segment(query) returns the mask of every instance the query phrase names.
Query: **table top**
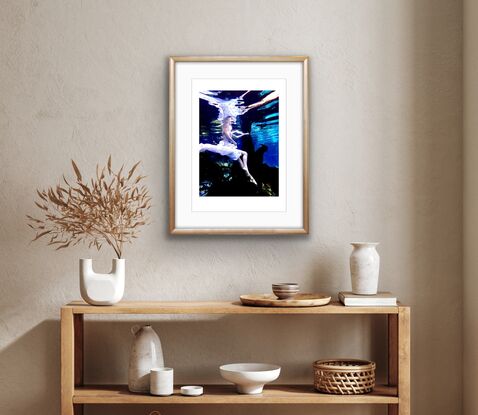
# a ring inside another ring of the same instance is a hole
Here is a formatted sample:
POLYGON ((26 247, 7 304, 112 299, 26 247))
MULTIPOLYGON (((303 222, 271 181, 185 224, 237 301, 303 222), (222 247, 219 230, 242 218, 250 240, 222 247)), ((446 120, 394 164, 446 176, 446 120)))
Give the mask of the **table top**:
POLYGON ((61 307, 64 309, 71 309, 74 314, 267 314, 374 314, 398 314, 401 308, 406 308, 408 307, 400 304, 396 306, 386 306, 346 307, 341 302, 333 301, 326 306, 308 307, 292 307, 288 308, 278 307, 269 307, 247 306, 241 304, 240 301, 123 301, 111 306, 96 306, 90 305, 82 301, 73 301, 61 307))

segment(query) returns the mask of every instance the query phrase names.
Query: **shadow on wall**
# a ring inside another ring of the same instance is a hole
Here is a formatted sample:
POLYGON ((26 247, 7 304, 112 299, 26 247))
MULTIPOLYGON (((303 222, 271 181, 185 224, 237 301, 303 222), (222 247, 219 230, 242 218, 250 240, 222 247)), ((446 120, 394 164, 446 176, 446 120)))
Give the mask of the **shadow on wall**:
POLYGON ((51 415, 59 413, 60 398, 60 326, 58 321, 46 320, 31 329, 0 352, 0 386, 3 396, 10 398, 2 400, 0 414, 19 414, 51 415))
POLYGON ((413 3, 413 57, 410 109, 412 113, 412 126, 414 145, 410 147, 413 177, 410 188, 413 238, 410 242, 413 252, 412 270, 406 277, 410 288, 409 301, 415 306, 412 310, 412 356, 420 356, 412 360, 412 400, 412 412, 441 414, 462 413, 462 368, 455 360, 443 359, 444 356, 461 356, 462 352, 462 233, 462 130, 462 115, 461 2, 427 0, 413 3), (437 312, 442 309, 444 297, 448 299, 445 312, 440 312, 438 319, 437 312), (442 375, 443 373, 452 373, 452 378, 442 375))

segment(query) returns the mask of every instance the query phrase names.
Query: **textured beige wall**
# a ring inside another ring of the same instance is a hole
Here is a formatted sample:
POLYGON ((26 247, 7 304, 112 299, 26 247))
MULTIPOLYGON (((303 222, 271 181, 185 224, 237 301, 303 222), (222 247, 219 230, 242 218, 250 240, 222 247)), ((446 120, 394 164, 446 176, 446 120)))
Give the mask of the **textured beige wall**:
POLYGON ((478 239, 478 122, 477 114, 478 106, 478 2, 471 0, 464 0, 464 76, 463 80, 464 86, 464 189, 464 311, 464 322, 463 326, 464 338, 464 351, 463 355, 464 369, 464 415, 474 415, 478 413, 478 397, 476 393, 478 389, 478 305, 475 294, 478 290, 478 257, 475 252, 478 239))
MULTIPOLYGON (((452 0, 228 1, 82 1, 2 0, 0 10, 0 242, 0 415, 59 413, 59 306, 78 296, 78 257, 91 255, 85 247, 56 253, 42 244, 30 244, 24 214, 32 212, 33 189, 53 183, 68 169, 71 157, 87 170, 111 154, 118 163, 143 159, 154 199, 154 224, 146 230, 137 244, 128 250, 126 299, 235 299, 240 293, 267 290, 272 281, 298 280, 306 290, 338 291, 349 287, 348 259, 351 239, 379 240, 382 259, 381 288, 395 291, 403 302, 413 305, 413 414, 461 414, 461 368, 458 360, 462 349, 461 115, 461 2, 452 0), (305 54, 311 57, 311 234, 306 237, 174 237, 167 235, 167 56, 175 54, 305 54)), ((366 357, 378 360, 380 378, 385 372, 385 325, 382 318, 336 317, 230 317, 154 320, 162 339, 167 363, 175 368, 179 382, 220 381, 216 365, 231 361, 264 360, 284 365, 283 381, 311 382, 311 361, 335 355, 366 357)), ((87 380, 91 382, 125 382, 131 321, 88 321, 87 326, 87 380)), ((300 414, 384 413, 385 408, 303 408, 300 414)), ((294 408, 244 408, 227 409, 229 414, 297 414, 294 408)), ((91 407, 88 414, 146 414, 146 407, 115 412, 91 407)), ((107 268, 111 252, 93 253, 100 269, 107 268)), ((222 414, 226 408, 192 408, 187 413, 222 414)), ((179 408, 164 408, 163 414, 183 414, 179 408)))

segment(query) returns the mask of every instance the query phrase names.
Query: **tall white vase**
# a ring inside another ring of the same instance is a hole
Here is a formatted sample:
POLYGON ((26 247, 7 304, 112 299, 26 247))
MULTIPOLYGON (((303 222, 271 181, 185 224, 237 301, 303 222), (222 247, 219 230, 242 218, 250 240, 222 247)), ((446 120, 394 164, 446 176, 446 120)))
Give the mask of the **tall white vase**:
POLYGON ((112 305, 118 302, 122 299, 124 293, 125 279, 125 259, 115 259, 112 260, 112 271, 108 274, 98 274, 93 271, 92 263, 92 259, 80 259, 80 290, 82 298, 88 303, 92 305, 112 305))
POLYGON ((376 248, 379 243, 363 242, 358 243, 352 243, 353 249, 350 258, 350 266, 352 285, 352 293, 360 295, 372 295, 377 294, 378 286, 380 263, 380 258, 376 248))
POLYGON ((131 332, 135 336, 131 347, 128 374, 128 387, 131 392, 150 393, 150 373, 152 368, 164 367, 164 361, 160 339, 154 330, 149 324, 142 327, 138 326, 132 327, 131 332))

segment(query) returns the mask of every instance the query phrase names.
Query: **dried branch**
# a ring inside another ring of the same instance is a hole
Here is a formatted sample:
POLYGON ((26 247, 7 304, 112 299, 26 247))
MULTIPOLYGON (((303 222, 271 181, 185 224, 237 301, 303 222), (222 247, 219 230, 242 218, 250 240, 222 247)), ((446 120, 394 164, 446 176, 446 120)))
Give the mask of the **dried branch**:
POLYGON ((142 226, 150 223, 151 198, 147 189, 141 182, 145 176, 133 175, 140 163, 138 162, 124 175, 124 165, 116 173, 113 170, 110 156, 105 167, 96 166, 96 177, 84 181, 80 171, 75 162, 71 161, 76 178, 76 184, 70 184, 63 175, 63 184, 43 190, 37 190, 38 201, 34 202, 43 215, 39 218, 28 215, 28 226, 36 231, 34 241, 44 237, 49 238, 48 245, 55 246, 57 250, 76 245, 83 242, 100 250, 104 243, 112 247, 118 257, 121 258, 123 251, 123 245, 137 238, 139 230, 142 226))

